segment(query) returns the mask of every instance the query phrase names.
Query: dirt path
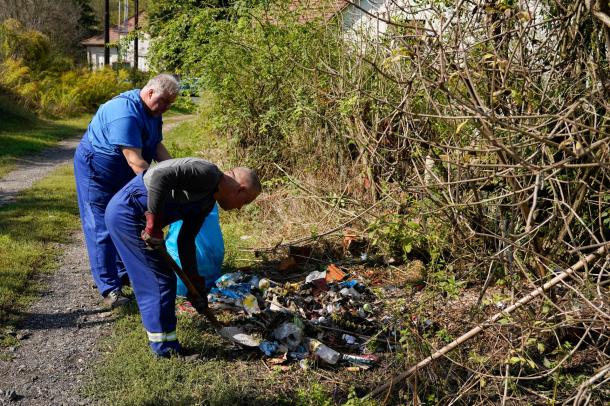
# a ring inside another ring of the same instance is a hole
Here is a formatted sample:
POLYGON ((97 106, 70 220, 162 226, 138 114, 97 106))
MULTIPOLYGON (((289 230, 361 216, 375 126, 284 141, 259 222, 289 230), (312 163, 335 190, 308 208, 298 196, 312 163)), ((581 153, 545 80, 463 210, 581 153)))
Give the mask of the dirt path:
MULTIPOLYGON (((91 405, 93 401, 84 397, 79 391, 92 372, 90 367, 100 357, 103 350, 98 345, 100 338, 111 333, 111 325, 117 316, 102 305, 88 269, 88 259, 81 230, 74 234, 72 243, 61 247, 64 251, 58 271, 50 275, 39 276, 37 281, 41 287, 41 299, 23 314, 24 318, 16 335, 21 344, 15 348, 9 348, 8 357, 0 357, 0 405, 91 405)), ((20 192, 30 187, 36 181, 41 179, 58 166, 70 162, 80 138, 64 140, 58 146, 31 157, 20 159, 15 169, 0 180, 0 206, 13 201, 20 192)), ((189 119, 193 116, 183 116, 172 120, 163 129, 168 131, 181 122, 189 119)))
MULTIPOLYGON (((72 161, 75 149, 80 141, 81 136, 74 138, 70 138, 59 142, 57 146, 46 150, 37 155, 16 159, 16 167, 4 177, 0 179, 0 205, 6 204, 14 200, 17 195, 22 191, 31 187, 34 182, 41 179, 58 166, 72 161)), ((163 131, 167 132, 174 128, 179 124, 196 116, 193 115, 185 115, 181 116, 175 116, 167 119, 164 125, 163 131)))
POLYGON ((0 205, 6 204, 14 200, 17 195, 22 191, 31 187, 34 182, 41 179, 58 166, 72 161, 75 149, 80 140, 80 137, 63 140, 57 146, 46 150, 39 154, 27 157, 17 159, 15 168, 3 178, 0 178, 0 205))
POLYGON ((40 300, 27 311, 21 327, 17 332, 17 337, 21 338, 19 346, 8 354, 12 357, 9 361, 0 361, 1 388, 4 392, 2 398, 7 404, 24 405, 83 405, 92 403, 78 392, 91 370, 89 368, 101 354, 101 349, 96 345, 100 338, 111 333, 111 324, 117 317, 107 309, 102 307, 97 290, 93 288, 82 233, 78 232, 74 237, 73 243, 63 247, 65 251, 58 271, 53 274, 40 277, 38 281, 42 287, 40 300))

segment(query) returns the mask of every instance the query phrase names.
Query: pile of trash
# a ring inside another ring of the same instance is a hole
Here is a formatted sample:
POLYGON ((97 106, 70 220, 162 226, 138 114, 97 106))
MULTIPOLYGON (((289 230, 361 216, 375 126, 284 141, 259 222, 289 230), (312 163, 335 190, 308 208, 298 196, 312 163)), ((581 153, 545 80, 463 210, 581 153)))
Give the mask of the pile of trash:
POLYGON ((379 364, 379 357, 373 354, 377 349, 378 343, 375 337, 381 332, 384 321, 375 309, 375 297, 359 279, 349 278, 337 265, 331 264, 326 270, 312 272, 301 282, 279 284, 270 279, 240 272, 226 274, 217 279, 208 296, 211 309, 225 309, 241 312, 245 316, 239 320, 239 326, 223 327, 219 333, 240 346, 256 348, 277 363, 296 361, 305 369, 313 359, 329 365, 345 364, 350 369, 367 369, 379 364))

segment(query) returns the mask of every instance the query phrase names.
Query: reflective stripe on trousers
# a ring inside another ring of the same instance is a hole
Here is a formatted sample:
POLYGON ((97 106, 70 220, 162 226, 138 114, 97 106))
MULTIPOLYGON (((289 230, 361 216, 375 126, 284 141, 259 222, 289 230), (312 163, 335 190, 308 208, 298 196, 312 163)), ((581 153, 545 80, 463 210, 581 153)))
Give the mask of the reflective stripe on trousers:
POLYGON ((161 332, 163 333, 155 333, 147 331, 148 339, 151 342, 159 342, 176 341, 177 339, 176 331, 174 331, 167 333, 161 332))
POLYGON ((176 276, 168 267, 157 251, 149 251, 140 236, 145 224, 144 213, 147 207, 147 192, 142 179, 142 174, 139 174, 113 197, 107 207, 105 219, 108 230, 127 270, 140 312, 142 323, 149 336, 149 344, 154 353, 163 357, 170 353, 179 351, 180 346, 175 336, 176 324, 175 306, 176 290, 176 276))

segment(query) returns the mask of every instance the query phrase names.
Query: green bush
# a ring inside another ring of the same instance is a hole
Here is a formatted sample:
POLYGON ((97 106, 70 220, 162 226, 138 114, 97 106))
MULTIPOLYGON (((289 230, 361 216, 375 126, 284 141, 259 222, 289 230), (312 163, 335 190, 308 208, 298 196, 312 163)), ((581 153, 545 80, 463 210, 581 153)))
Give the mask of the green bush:
POLYGON ((197 9, 189 8, 153 30, 157 35, 153 42, 151 61, 158 70, 173 70, 187 77, 201 78, 206 89, 214 94, 212 120, 220 134, 228 134, 240 151, 246 151, 247 164, 257 167, 264 175, 278 171, 272 163, 277 163, 288 168, 310 168, 310 157, 316 157, 316 165, 335 165, 338 155, 346 155, 346 144, 342 134, 328 126, 328 117, 334 115, 335 104, 329 104, 325 94, 330 76, 319 68, 320 54, 333 59, 340 51, 340 38, 335 26, 326 26, 316 21, 305 23, 299 21, 299 14, 289 10, 286 2, 262 4, 238 2, 230 9, 201 7, 197 9))
POLYGON ((87 69, 71 70, 59 73, 48 72, 33 76, 29 67, 23 65, 22 61, 10 58, 0 63, 0 85, 9 89, 20 102, 39 113, 47 116, 58 117, 74 116, 80 113, 94 111, 102 103, 116 95, 132 87, 128 79, 129 75, 127 71, 115 71, 108 69, 96 71, 88 71, 87 69))
POLYGON ((10 19, 0 24, 0 89, 4 89, 4 93, 8 93, 20 103, 42 115, 57 117, 73 116, 80 113, 94 111, 102 103, 121 92, 130 89, 134 81, 141 82, 142 78, 136 77, 125 70, 114 71, 109 69, 90 71, 86 69, 76 69, 69 58, 53 52, 48 38, 39 32, 25 29, 17 20, 10 19))

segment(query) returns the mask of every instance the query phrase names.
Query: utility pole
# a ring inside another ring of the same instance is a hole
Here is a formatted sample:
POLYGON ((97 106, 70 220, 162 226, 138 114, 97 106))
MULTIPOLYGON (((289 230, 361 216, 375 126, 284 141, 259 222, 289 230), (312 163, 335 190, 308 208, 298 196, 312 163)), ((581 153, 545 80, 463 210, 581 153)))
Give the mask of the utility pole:
POLYGON ((134 39, 134 70, 137 71, 138 69, 138 39, 139 17, 139 5, 138 0, 134 0, 135 14, 134 29, 136 33, 134 39))
POLYGON ((110 51, 108 46, 110 41, 109 34, 109 21, 110 17, 109 12, 109 0, 105 0, 104 5, 104 65, 109 67, 110 63, 110 51))

